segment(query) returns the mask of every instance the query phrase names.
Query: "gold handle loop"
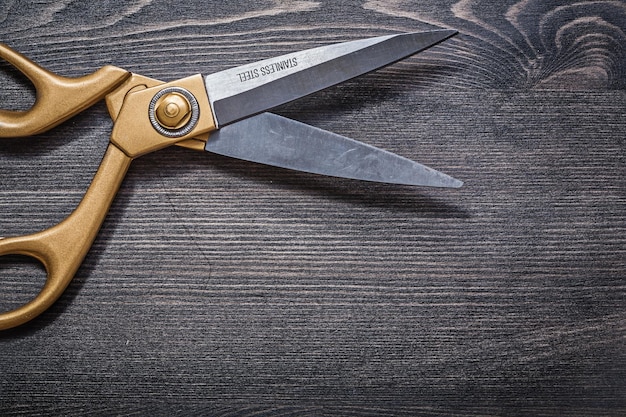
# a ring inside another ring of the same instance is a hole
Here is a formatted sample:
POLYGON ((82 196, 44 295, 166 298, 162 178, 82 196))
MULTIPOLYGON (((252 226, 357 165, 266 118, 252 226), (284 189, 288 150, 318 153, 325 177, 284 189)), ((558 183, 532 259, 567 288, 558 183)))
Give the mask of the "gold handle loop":
POLYGON ((113 144, 109 144, 101 164, 87 192, 78 207, 64 221, 49 229, 27 236, 0 239, 0 255, 16 254, 30 256, 42 262, 47 271, 47 280, 41 292, 30 302, 14 310, 0 314, 0 330, 11 328, 27 322, 44 311, 59 298, 72 279, 93 242, 132 160, 113 144))
POLYGON ((90 248, 133 158, 185 141, 184 146, 194 148, 201 146, 215 126, 202 76, 197 75, 156 87, 160 82, 151 79, 149 83, 137 82, 138 77, 132 78, 130 73, 115 67, 108 66, 91 75, 76 79, 70 79, 57 76, 43 69, 5 45, 0 44, 0 56, 14 65, 32 80, 37 90, 37 99, 34 106, 27 112, 20 112, 0 110, 0 137, 24 136, 41 132, 63 121, 102 98, 118 86, 117 91, 108 96, 107 104, 115 122, 109 146, 94 178, 81 203, 64 221, 49 229, 27 236, 0 239, 0 256, 14 254, 30 256, 40 261, 46 267, 47 279, 42 290, 32 301, 16 309, 0 314, 0 330, 11 328, 27 322, 43 312, 59 297, 70 282, 90 248), (172 86, 187 90, 196 98, 203 110, 203 116, 184 136, 171 138, 160 134, 153 128, 147 113, 151 100, 160 89, 172 86), (129 84, 121 86, 127 79, 129 84))
POLYGON ((112 66, 105 66, 94 73, 80 78, 68 78, 59 76, 39 66, 24 56, 4 44, 0 43, 0 57, 10 63, 31 80, 36 90, 36 102, 29 111, 13 111, 0 109, 0 137, 16 137, 33 135, 47 130, 61 123, 81 111, 94 104, 119 85, 131 75, 128 71, 112 66))

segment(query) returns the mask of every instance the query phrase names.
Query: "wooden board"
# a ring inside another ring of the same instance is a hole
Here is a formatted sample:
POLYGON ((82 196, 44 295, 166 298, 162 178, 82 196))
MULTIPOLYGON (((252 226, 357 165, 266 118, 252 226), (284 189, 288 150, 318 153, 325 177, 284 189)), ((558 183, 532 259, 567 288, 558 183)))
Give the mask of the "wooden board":
MULTIPOLYGON (((291 172, 173 147, 135 160, 95 243, 66 293, 49 311, 25 326, 0 333, 0 414, 281 415, 461 415, 621 416, 626 414, 626 186, 625 182, 626 90, 626 6, 622 1, 570 2, 460 0, 456 1, 270 1, 248 2, 189 1, 22 2, 10 0, 0 4, 0 39, 54 72, 77 77, 108 63, 164 81, 215 70, 318 45, 398 32, 452 27, 461 33, 452 40, 388 68, 278 109, 277 113, 394 151, 464 180, 463 189, 445 190, 371 184, 291 172)), ((0 140, 0 236, 22 235, 52 226, 70 213, 86 190, 104 152, 112 124, 102 103, 54 129, 35 137, 0 140)), ((4 311, 27 301, 39 290, 45 276, 39 265, 17 256, 0 259, 0 306, 4 311)), ((35 99, 27 81, 7 65, 0 64, 0 108, 26 109, 35 99)))

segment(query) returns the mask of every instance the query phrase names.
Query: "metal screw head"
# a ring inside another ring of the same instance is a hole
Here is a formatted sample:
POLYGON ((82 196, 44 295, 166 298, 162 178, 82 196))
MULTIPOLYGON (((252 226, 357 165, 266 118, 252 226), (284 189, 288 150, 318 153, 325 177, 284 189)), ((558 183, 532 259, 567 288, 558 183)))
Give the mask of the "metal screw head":
POLYGON ((160 125, 167 129, 176 129, 185 125, 189 120, 191 116, 191 105, 185 96, 177 92, 172 92, 164 95, 157 101, 155 111, 156 119, 160 125))
POLYGON ((151 100, 148 111, 148 115, 151 123, 155 130, 165 137, 173 138, 182 137, 192 132, 198 121, 200 116, 200 108, 197 100, 191 92, 181 87, 172 86, 160 90, 151 100))

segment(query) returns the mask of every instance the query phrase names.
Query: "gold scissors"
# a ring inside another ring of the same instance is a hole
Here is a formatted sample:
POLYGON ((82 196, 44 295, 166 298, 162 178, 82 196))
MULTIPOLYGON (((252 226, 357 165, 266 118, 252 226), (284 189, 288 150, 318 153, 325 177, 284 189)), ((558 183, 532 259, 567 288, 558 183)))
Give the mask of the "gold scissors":
POLYGON ((40 261, 47 271, 47 279, 40 293, 31 301, 16 309, 0 314, 0 330, 20 325, 39 315, 58 299, 70 282, 93 242, 132 160, 142 155, 173 145, 311 173, 377 182, 444 187, 461 187, 461 181, 403 157, 345 137, 266 112, 272 108, 385 66, 437 44, 456 34, 452 29, 417 33, 406 33, 359 40, 315 48, 257 62, 206 76, 200 74, 167 83, 132 73, 113 66, 106 66, 92 74, 81 78, 64 78, 47 71, 5 45, 0 44, 0 56, 26 75, 33 83, 37 92, 36 102, 29 111, 0 111, 0 137, 31 136, 50 129, 104 98, 114 123, 108 147, 92 182, 80 204, 65 220, 49 229, 30 235, 0 239, 0 255, 15 254, 30 256, 40 261))

